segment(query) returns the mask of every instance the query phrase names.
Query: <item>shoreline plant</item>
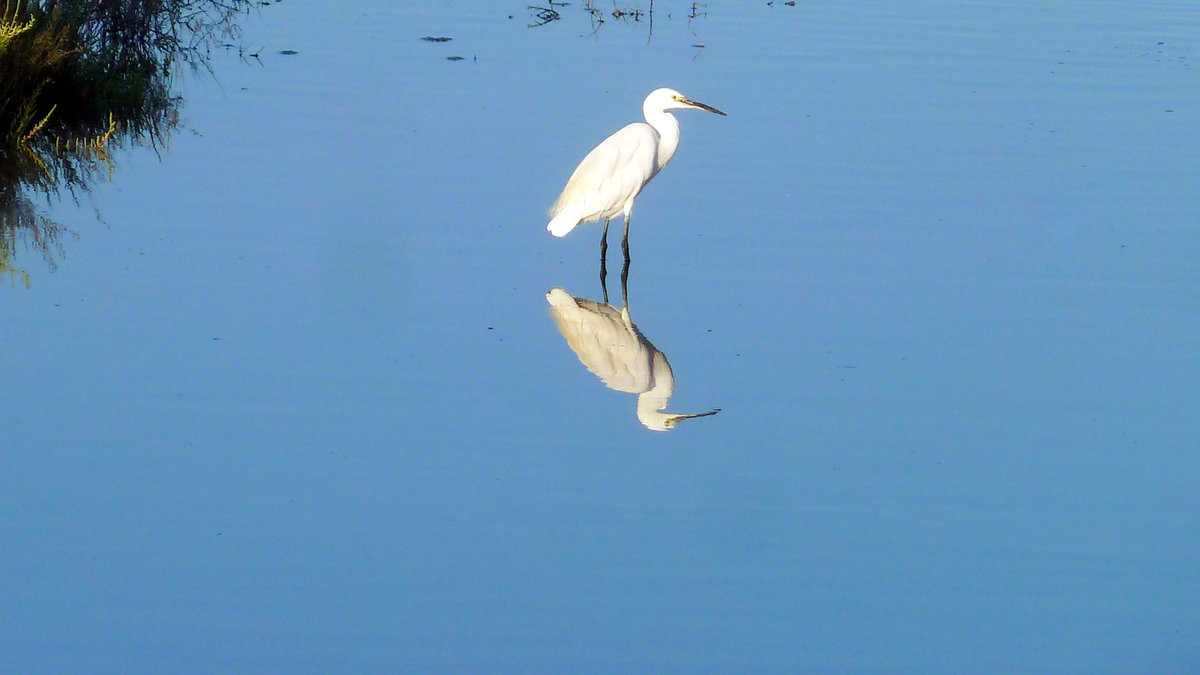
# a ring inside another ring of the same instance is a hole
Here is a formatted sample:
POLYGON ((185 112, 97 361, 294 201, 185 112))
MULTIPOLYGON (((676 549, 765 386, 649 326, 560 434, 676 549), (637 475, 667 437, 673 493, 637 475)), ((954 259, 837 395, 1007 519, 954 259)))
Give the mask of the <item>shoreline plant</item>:
POLYGON ((212 46, 240 40, 240 29, 234 21, 265 2, 261 0, 0 0, 0 272, 28 285, 28 275, 12 263, 20 247, 38 251, 51 267, 62 248, 56 244, 68 229, 39 215, 29 192, 43 192, 48 200, 66 190, 76 199, 111 170, 110 148, 137 140, 158 148, 177 125, 182 98, 173 92, 173 77, 183 69, 208 70, 212 46))

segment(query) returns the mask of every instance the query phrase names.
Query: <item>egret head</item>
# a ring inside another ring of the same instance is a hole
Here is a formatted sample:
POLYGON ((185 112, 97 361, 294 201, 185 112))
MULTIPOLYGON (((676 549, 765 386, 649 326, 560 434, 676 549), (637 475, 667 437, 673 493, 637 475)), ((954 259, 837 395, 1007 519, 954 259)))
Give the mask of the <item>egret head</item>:
POLYGON ((716 114, 725 115, 722 111, 702 103, 690 99, 674 89, 668 88, 660 88, 651 92, 645 100, 643 107, 647 113, 654 111, 661 112, 672 109, 684 109, 689 108, 705 110, 716 114))

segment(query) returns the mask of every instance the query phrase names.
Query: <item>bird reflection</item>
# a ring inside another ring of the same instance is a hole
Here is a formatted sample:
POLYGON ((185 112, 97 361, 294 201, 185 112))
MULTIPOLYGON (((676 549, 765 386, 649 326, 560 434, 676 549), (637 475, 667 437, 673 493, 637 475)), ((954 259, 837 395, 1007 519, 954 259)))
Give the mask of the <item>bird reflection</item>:
POLYGON ((672 429, 682 420, 715 415, 720 409, 691 414, 663 412, 674 392, 674 376, 666 357, 640 332, 631 319, 628 307, 626 274, 622 274, 622 307, 618 309, 606 301, 600 302, 574 297, 561 288, 555 288, 546 294, 552 317, 561 333, 584 366, 613 390, 638 394, 637 413, 639 421, 650 430, 663 431, 672 429))

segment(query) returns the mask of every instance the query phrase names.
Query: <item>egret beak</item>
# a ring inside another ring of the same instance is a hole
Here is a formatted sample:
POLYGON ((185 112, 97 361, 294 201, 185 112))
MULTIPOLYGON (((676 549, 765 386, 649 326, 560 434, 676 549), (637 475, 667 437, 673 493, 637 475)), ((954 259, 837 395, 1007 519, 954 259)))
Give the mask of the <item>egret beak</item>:
POLYGON ((667 429, 672 429, 677 425, 679 421, 715 415, 722 410, 718 408, 707 412, 695 414, 680 414, 671 416, 663 422, 667 429))
POLYGON ((707 105, 696 101, 680 97, 679 102, 688 106, 704 110, 727 117, 726 113, 707 105))

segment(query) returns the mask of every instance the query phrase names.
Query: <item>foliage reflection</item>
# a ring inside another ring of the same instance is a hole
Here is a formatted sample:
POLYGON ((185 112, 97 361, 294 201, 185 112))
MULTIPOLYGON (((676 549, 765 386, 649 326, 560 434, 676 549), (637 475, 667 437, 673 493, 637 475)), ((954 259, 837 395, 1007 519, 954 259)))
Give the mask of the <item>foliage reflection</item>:
POLYGON ((16 265, 15 258, 22 249, 38 253, 52 269, 62 254, 62 237, 71 233, 66 226, 42 215, 38 204, 66 196, 76 200, 100 182, 112 178, 112 149, 139 143, 159 148, 176 128, 182 98, 173 93, 173 77, 183 65, 195 70, 207 69, 210 48, 220 40, 236 39, 240 31, 234 20, 261 3, 257 0, 111 0, 104 2, 81 0, 5 0, 0 6, 0 272, 8 275, 14 284, 29 285, 30 275, 16 265))

